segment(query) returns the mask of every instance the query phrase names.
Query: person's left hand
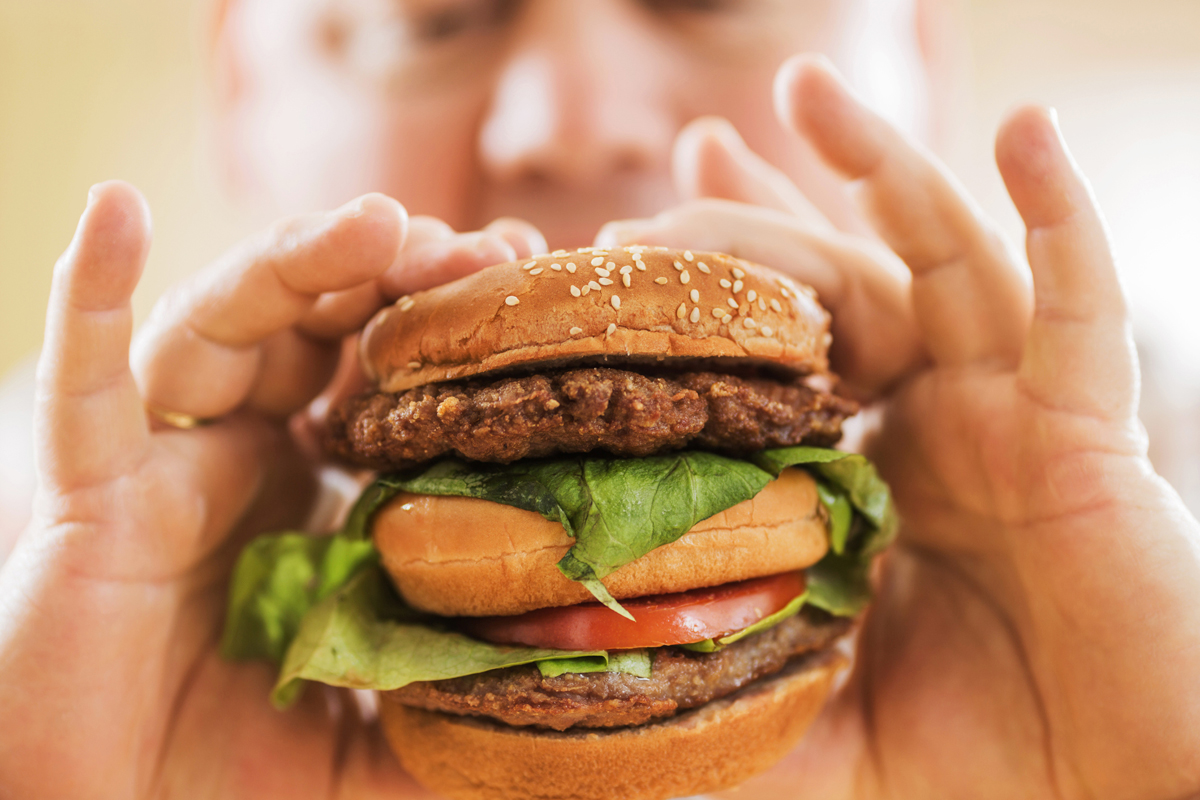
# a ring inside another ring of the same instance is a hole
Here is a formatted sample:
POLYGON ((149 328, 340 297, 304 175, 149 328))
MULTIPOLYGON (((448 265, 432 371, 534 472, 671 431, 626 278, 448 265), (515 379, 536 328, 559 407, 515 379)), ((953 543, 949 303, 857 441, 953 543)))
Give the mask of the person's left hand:
POLYGON ((780 119, 840 173, 879 240, 848 240, 793 197, 797 192, 728 133, 704 134, 687 183, 736 201, 697 200, 652 219, 611 224, 598 239, 603 246, 637 243, 725 251, 781 269, 816 287, 834 319, 833 366, 851 387, 883 398, 883 425, 869 450, 891 487, 904 525, 885 559, 878 598, 863 621, 854 673, 803 742, 782 764, 729 796, 876 798, 1183 798, 1200 790, 1200 526, 1147 461, 1145 435, 1137 421, 1137 368, 1127 311, 1098 209, 1050 114, 1039 108, 1020 109, 999 129, 997 165, 1028 231, 1026 262, 939 163, 856 100, 826 62, 799 56, 783 67, 777 83, 780 119))

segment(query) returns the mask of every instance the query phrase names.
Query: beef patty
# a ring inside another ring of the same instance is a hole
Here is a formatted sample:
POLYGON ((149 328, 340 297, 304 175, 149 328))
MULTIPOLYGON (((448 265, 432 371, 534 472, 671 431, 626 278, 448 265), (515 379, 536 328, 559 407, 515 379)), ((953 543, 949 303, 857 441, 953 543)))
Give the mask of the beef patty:
POLYGON ((461 678, 412 684, 388 693, 390 698, 409 706, 458 715, 486 716, 514 726, 531 726, 563 730, 573 727, 593 728, 638 725, 665 718, 730 694, 753 681, 780 671, 790 660, 826 648, 848 631, 852 621, 806 607, 801 613, 764 632, 735 643, 715 653, 697 653, 678 647, 655 648, 651 678, 644 678, 618 673, 567 674, 545 679, 534 665, 509 668, 461 678))
POLYGON ((450 454, 476 461, 507 463, 524 458, 603 450, 618 456, 641 457, 692 446, 739 456, 770 447, 793 445, 831 446, 840 438, 842 421, 858 410, 852 401, 801 384, 702 372, 653 377, 622 369, 586 368, 553 371, 527 376, 433 384, 397 393, 370 392, 349 399, 331 413, 326 444, 332 453, 378 470, 404 469, 450 454))

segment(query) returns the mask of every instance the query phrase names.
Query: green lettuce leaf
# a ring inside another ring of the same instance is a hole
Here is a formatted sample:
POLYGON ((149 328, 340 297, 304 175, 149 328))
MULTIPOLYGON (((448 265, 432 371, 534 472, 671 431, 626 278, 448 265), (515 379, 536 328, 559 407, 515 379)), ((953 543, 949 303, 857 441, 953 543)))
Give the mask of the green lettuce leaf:
POLYGON ((541 660, 535 663, 543 677, 555 677, 567 673, 611 672, 629 674, 643 678, 650 678, 652 674, 652 653, 645 649, 631 650, 609 651, 606 657, 590 656, 541 660))
POLYGON ((861 555, 838 555, 830 552, 820 561, 806 570, 809 603, 836 616, 852 617, 862 612, 872 597, 868 576, 870 559, 861 555))
POLYGON ((272 700, 282 708, 294 700, 304 679, 342 687, 387 691, 419 681, 433 681, 481 673, 494 669, 538 662, 586 657, 607 658, 605 651, 578 652, 524 647, 503 647, 475 640, 448 628, 443 620, 416 612, 398 598, 380 567, 362 570, 341 588, 314 606, 303 622, 285 657, 272 700))
POLYGON ((839 487, 822 480, 817 480, 816 483, 819 499, 829 514, 828 527, 830 550, 836 554, 844 554, 850 533, 854 512, 847 493, 839 487))
POLYGON ((309 609, 343 585, 362 568, 377 561, 378 555, 369 541, 354 541, 334 536, 316 537, 302 533, 289 532, 259 537, 244 549, 233 572, 221 649, 226 657, 234 660, 264 658, 277 662, 281 661, 309 609))
POLYGON ((756 464, 776 476, 785 468, 793 466, 804 466, 821 478, 844 491, 853 507, 868 523, 866 536, 856 549, 865 559, 882 552, 894 539, 900 526, 887 485, 879 476, 873 464, 865 456, 820 448, 804 447, 786 447, 761 451, 753 457, 756 464))

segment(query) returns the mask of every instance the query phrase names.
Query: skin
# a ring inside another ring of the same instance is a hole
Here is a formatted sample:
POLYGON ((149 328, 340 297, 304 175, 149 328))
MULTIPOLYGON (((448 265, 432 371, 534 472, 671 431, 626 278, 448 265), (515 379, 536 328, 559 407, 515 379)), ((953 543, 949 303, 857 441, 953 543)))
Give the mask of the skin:
MULTIPOLYGON (((870 448, 895 492, 906 525, 883 570, 879 600, 864 623, 855 671, 804 743, 782 764, 741 790, 739 796, 1177 798, 1200 795, 1200 711, 1194 703, 1200 664, 1200 527, 1149 465, 1136 415, 1137 373, 1127 314, 1099 213, 1048 112, 1032 107, 1014 113, 997 135, 997 163, 1028 230, 1026 258, 1011 250, 935 160, 854 98, 825 61, 805 56, 785 63, 775 82, 772 140, 821 157, 824 173, 758 157, 722 120, 703 120, 685 128, 647 177, 666 169, 682 203, 657 216, 607 224, 598 239, 724 250, 787 270, 816 287, 835 318, 835 365, 854 392, 881 400, 885 420, 870 448), (818 202, 805 173, 845 203, 818 202)), ((132 345, 130 300, 150 244, 149 209, 133 187, 112 182, 94 188, 73 243, 56 267, 37 400, 38 491, 33 520, 0 575, 0 708, 22 724, 0 730, 0 786, 15 796, 422 797, 347 694, 318 687, 287 713, 269 708, 270 667, 222 662, 216 654, 227 571, 238 548, 256 531, 297 523, 294 500, 311 484, 301 412, 334 375, 342 340, 388 300, 470 270, 544 249, 543 236, 529 224, 507 219, 472 234, 456 234, 437 218, 410 217, 394 199, 371 194, 332 213, 290 218, 168 294, 132 345), (144 404, 215 420, 189 432, 166 427, 145 414, 144 404)), ((502 202, 452 219, 462 227, 511 207, 502 202)), ((416 210, 453 216, 415 190, 416 210)), ((579 216, 619 216, 604 204, 579 216)), ((331 392, 354 382, 346 366, 331 392)), ((529 214, 547 230, 553 213, 529 214)))

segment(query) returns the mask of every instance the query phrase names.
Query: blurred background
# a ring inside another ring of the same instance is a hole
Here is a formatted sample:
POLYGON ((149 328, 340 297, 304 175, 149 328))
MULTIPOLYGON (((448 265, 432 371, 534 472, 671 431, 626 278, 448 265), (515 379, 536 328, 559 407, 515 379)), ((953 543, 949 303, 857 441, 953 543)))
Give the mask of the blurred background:
MULTIPOLYGON (((993 132, 1006 110, 1025 100, 1056 106, 1064 131, 1108 216, 1148 370, 1144 410, 1158 463, 1193 506, 1200 509, 1200 250, 1200 2, 1192 0, 960 0, 958 14, 964 45, 957 77, 961 105, 941 153, 977 198, 1018 238, 1021 230, 991 160, 993 132)), ((266 221, 227 197, 204 123, 207 98, 203 5, 183 0, 0 0, 0 376, 38 350, 52 265, 70 237, 91 183, 117 176, 133 182, 147 195, 155 215, 156 238, 149 268, 135 301, 141 318, 166 286, 196 269, 266 221)))

